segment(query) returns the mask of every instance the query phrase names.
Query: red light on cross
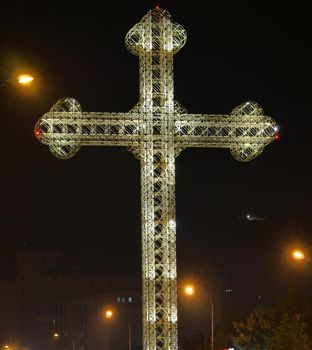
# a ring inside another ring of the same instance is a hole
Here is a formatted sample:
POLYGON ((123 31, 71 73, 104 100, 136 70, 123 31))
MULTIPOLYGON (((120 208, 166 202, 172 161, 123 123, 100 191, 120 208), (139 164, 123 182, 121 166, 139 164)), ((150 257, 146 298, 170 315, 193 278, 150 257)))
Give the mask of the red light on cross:
POLYGON ((39 137, 41 134, 41 130, 38 128, 36 128, 34 132, 36 137, 39 137))
POLYGON ((274 137, 275 140, 278 141, 279 141, 281 137, 279 133, 276 133, 274 137))

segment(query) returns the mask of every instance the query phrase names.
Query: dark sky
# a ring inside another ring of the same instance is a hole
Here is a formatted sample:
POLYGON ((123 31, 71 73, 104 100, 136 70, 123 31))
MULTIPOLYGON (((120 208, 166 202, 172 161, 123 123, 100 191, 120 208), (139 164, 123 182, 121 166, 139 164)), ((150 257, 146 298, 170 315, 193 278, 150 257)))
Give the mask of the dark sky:
MULTIPOLYGON (((280 126, 281 140, 268 146, 260 157, 249 163, 239 163, 232 158, 228 150, 208 149, 185 150, 176 160, 177 242, 179 273, 207 282, 215 280, 237 290, 239 294, 252 299, 259 295, 268 296, 279 294, 298 271, 304 283, 311 280, 311 268, 299 269, 282 257, 290 244, 301 244, 308 249, 312 246, 311 227, 311 149, 310 140, 312 111, 311 96, 311 31, 308 9, 298 3, 275 8, 265 2, 256 4, 233 1, 229 6, 225 2, 195 1, 162 1, 159 5, 168 10, 175 21, 183 25, 189 35, 186 45, 175 57, 175 96, 192 113, 228 114, 237 105, 247 100, 255 100, 280 126), (249 213, 265 217, 265 221, 247 222, 239 217, 249 213)), ((24 245, 41 250, 61 250, 74 266, 140 270, 140 164, 125 148, 83 148, 70 160, 62 161, 53 157, 47 147, 37 142, 33 134, 34 123, 61 97, 75 97, 86 111, 111 111, 122 112, 130 110, 138 100, 138 59, 128 52, 124 44, 125 33, 156 3, 152 1, 110 1, 99 5, 93 2, 57 4, 25 2, 1 5, 0 78, 5 80, 22 70, 30 70, 38 79, 30 90, 12 87, 0 88, 1 144, 1 206, 0 233, 2 256, 2 270, 6 270, 11 254, 24 245)))

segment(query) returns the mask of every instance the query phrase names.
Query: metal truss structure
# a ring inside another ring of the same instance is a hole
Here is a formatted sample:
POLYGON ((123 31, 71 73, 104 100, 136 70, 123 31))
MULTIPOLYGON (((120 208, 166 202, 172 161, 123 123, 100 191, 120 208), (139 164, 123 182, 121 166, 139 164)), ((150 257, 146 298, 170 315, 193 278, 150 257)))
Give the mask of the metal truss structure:
POLYGON ((230 115, 207 115, 189 114, 174 98, 173 69, 173 55, 183 47, 187 38, 185 29, 179 24, 172 22, 170 14, 163 9, 156 7, 148 12, 126 35, 126 45, 130 52, 139 56, 140 68, 140 87, 138 104, 128 113, 103 113, 83 112, 78 102, 72 98, 61 99, 35 125, 35 134, 39 141, 48 145, 55 156, 64 159, 70 158, 83 146, 126 146, 141 161, 142 253, 143 322, 143 334, 144 350, 178 350, 177 323, 177 291, 176 246, 175 181, 175 157, 186 147, 214 147, 229 148, 234 158, 240 161, 250 161, 261 153, 264 147, 273 141, 277 136, 277 126, 273 119, 264 115, 262 108, 254 102, 244 103, 233 110, 230 115))

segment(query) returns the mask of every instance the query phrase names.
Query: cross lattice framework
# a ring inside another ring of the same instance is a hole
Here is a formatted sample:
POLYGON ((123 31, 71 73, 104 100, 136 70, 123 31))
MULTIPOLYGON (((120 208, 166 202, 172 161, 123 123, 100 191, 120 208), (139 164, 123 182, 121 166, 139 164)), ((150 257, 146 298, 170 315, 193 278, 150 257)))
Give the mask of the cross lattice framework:
POLYGON ((64 159, 70 158, 83 146, 126 146, 141 162, 142 256, 143 340, 144 350, 178 350, 177 332, 177 283, 176 260, 175 171, 175 158, 185 147, 214 147, 229 148, 234 158, 240 161, 250 161, 261 153, 264 147, 273 141, 277 136, 277 126, 273 119, 264 115, 262 108, 254 102, 246 102, 235 108, 230 115, 209 115, 189 114, 174 98, 173 71, 173 55, 183 47, 187 38, 185 29, 179 24, 172 22, 170 13, 157 7, 148 12, 126 35, 126 45, 130 52, 139 56, 140 66, 140 85, 139 102, 129 113, 104 113, 82 112, 79 104, 74 98, 65 98, 58 101, 35 125, 35 134, 39 141, 48 145, 55 156, 64 159))

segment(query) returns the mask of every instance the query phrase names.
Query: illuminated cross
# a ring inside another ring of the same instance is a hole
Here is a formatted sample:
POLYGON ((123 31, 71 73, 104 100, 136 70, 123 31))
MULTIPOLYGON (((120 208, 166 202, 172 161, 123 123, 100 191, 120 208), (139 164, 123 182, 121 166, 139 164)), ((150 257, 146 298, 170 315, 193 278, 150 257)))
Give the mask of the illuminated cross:
POLYGON ((178 350, 177 332, 177 293, 176 248, 175 179, 175 158, 185 147, 213 147, 229 148, 234 158, 240 161, 248 161, 259 155, 265 146, 277 138, 277 126, 272 119, 264 115, 262 108, 257 103, 247 102, 237 107, 228 115, 205 115, 189 114, 174 98, 173 71, 173 55, 183 47, 186 41, 186 31, 179 24, 172 22, 170 14, 166 11, 157 7, 147 13, 126 35, 126 45, 130 52, 139 56, 140 68, 140 91, 138 104, 128 113, 104 113, 82 112, 79 103, 72 98, 61 99, 36 123, 35 136, 43 143, 49 145, 51 152, 59 158, 67 159, 74 155, 81 146, 126 146, 141 162, 142 254, 143 322, 143 350, 178 350))

